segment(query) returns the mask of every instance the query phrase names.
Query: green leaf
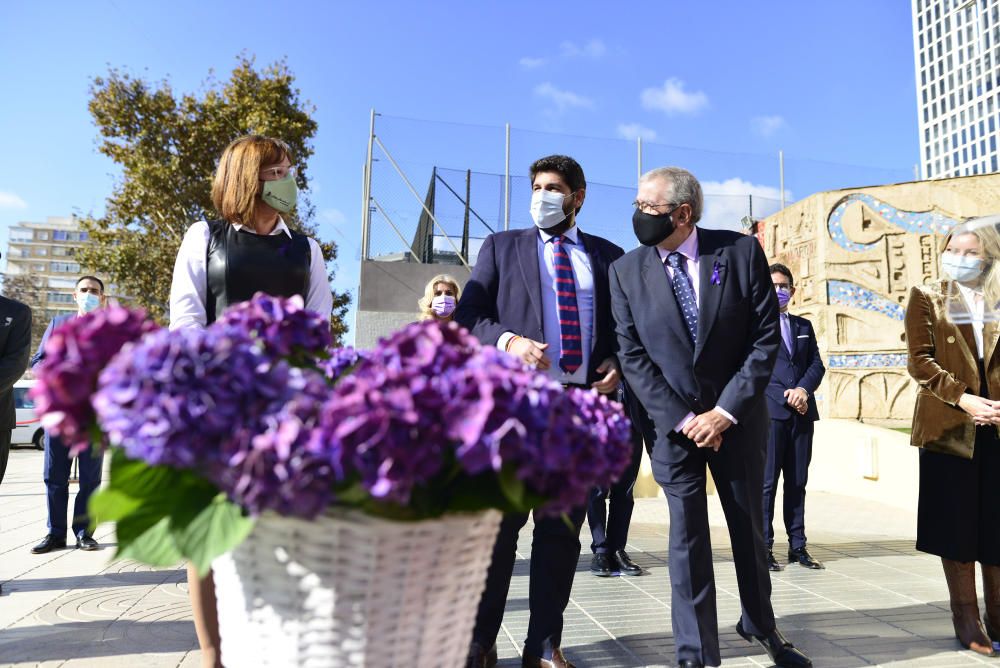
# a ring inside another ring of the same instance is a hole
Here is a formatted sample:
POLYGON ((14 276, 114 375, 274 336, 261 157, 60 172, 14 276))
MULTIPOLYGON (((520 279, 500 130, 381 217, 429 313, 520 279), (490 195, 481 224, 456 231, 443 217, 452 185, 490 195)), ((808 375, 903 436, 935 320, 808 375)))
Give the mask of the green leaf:
POLYGON ((504 495, 513 505, 517 510, 524 511, 529 509, 524 505, 525 499, 525 491, 524 484, 517 476, 516 470, 512 467, 506 466, 501 469, 498 479, 501 489, 504 495))
POLYGON ((107 487, 99 490, 90 498, 88 505, 88 513, 91 519, 92 528, 101 522, 116 521, 128 516, 137 511, 142 505, 142 500, 134 498, 123 491, 107 487))
POLYGON ((207 506, 183 527, 171 527, 171 532, 180 551, 195 567, 199 574, 205 574, 215 558, 231 550, 242 542, 252 530, 256 520, 245 515, 240 507, 228 501, 224 495, 218 494, 207 506))
POLYGON ((117 528, 119 535, 119 546, 115 557, 131 559, 153 566, 166 567, 176 565, 184 560, 184 555, 177 548, 169 526, 169 518, 163 517, 159 521, 143 530, 134 538, 124 545, 121 539, 121 532, 124 526, 129 533, 133 532, 134 528, 130 526, 132 519, 128 518, 119 522, 117 528))

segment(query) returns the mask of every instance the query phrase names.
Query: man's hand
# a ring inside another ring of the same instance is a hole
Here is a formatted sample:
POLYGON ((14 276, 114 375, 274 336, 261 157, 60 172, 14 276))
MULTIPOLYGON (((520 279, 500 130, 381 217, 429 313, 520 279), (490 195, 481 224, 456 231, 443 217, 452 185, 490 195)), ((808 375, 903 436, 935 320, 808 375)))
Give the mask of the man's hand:
POLYGON ((548 370, 551 366, 551 361, 545 353, 545 350, 549 344, 538 342, 525 337, 517 337, 511 343, 507 352, 522 360, 523 362, 540 370, 548 370))
POLYGON ((711 447, 716 451, 721 444, 722 433, 733 424, 730 419, 714 409, 693 417, 682 429, 682 433, 701 447, 711 447))
POLYGON ((800 414, 805 414, 808 408, 808 393, 802 388, 797 387, 792 389, 785 390, 784 397, 788 405, 800 414))
POLYGON ((601 379, 591 384, 592 388, 597 390, 600 394, 610 394, 616 390, 620 382, 621 376, 617 360, 616 358, 612 356, 604 360, 596 369, 597 373, 605 374, 601 379))

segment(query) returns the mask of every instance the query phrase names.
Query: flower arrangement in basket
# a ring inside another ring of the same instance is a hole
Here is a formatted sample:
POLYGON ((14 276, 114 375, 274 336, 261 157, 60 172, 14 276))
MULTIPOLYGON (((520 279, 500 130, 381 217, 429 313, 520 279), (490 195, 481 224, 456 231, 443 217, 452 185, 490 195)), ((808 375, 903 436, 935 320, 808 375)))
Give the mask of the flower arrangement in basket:
POLYGON ((585 501, 589 488, 610 484, 622 473, 631 455, 628 423, 619 405, 589 391, 567 389, 504 353, 481 345, 457 324, 417 323, 394 333, 369 352, 331 348, 327 322, 303 307, 301 298, 280 299, 258 294, 249 302, 234 306, 208 328, 169 331, 150 322, 144 313, 112 306, 69 321, 51 335, 33 395, 46 427, 62 437, 75 452, 87 447, 112 447, 109 484, 90 500, 93 520, 116 522, 117 555, 164 567, 188 559, 203 573, 215 558, 241 544, 263 512, 310 520, 334 506, 351 507, 384 519, 415 520, 491 508, 559 514, 585 501))

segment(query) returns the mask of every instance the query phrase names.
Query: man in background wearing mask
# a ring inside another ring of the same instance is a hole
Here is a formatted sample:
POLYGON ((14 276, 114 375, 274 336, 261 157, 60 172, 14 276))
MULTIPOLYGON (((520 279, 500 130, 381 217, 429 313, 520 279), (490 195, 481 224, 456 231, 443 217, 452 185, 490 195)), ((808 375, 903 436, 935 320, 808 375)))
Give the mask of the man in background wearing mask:
MULTIPOLYGON (((532 191, 530 211, 535 227, 492 234, 485 239, 474 269, 459 302, 454 318, 486 345, 496 346, 551 376, 567 387, 592 388, 607 395, 618 390, 620 376, 614 352, 614 334, 607 275, 609 264, 624 253, 621 248, 602 238, 582 232, 576 223, 587 192, 583 168, 569 156, 554 155, 537 160, 530 168, 532 191)), ((564 610, 568 603, 580 550, 579 532, 584 516, 586 499, 581 498, 579 507, 570 513, 573 530, 559 517, 535 517, 530 569, 529 622, 521 666, 573 667, 560 650, 564 610)), ((484 592, 479 607, 467 667, 478 668, 496 665, 496 645, 514 564, 518 532, 527 522, 527 513, 511 513, 504 517, 496 542, 484 592)))
POLYGON ((814 395, 825 373, 813 327, 807 319, 788 314, 788 305, 795 292, 793 277, 787 266, 775 263, 770 266, 771 278, 775 287, 779 308, 779 322, 782 341, 770 381, 765 391, 770 417, 770 425, 763 488, 764 536, 768 549, 768 565, 771 572, 783 569, 773 555, 774 532, 773 523, 776 490, 779 476, 783 476, 783 516, 789 542, 788 561, 812 569, 822 569, 823 565, 812 557, 807 549, 804 527, 804 512, 808 467, 811 459, 814 423, 819 418, 814 395))
MULTIPOLYGON (((48 532, 45 538, 30 551, 35 554, 41 554, 66 547, 67 515, 71 461, 68 448, 60 438, 52 436, 46 430, 45 437, 44 481, 47 489, 48 532)), ((98 549, 99 545, 89 532, 87 506, 89 498, 101 483, 103 455, 89 448, 78 454, 79 489, 75 498, 72 526, 77 548, 89 551, 98 549)), ((53 331, 70 318, 83 316, 106 304, 103 281, 93 276, 83 276, 77 282, 73 295, 78 307, 77 313, 58 316, 50 322, 41 340, 38 350, 30 361, 33 368, 45 358, 44 349, 53 331)))
POLYGON ((633 217, 633 231, 642 245, 613 263, 609 276, 623 378, 650 415, 655 435, 651 459, 654 478, 665 492, 670 513, 669 568, 672 591, 671 618, 678 662, 681 668, 717 667, 721 663, 714 577, 706 492, 706 466, 710 469, 728 524, 742 608, 736 630, 747 642, 758 641, 778 667, 807 667, 812 662, 785 640, 776 627, 770 599, 771 586, 762 531, 762 483, 769 421, 763 394, 770 379, 779 344, 778 306, 766 259, 757 239, 737 232, 696 228, 703 209, 703 195, 697 179, 683 168, 657 168, 641 176, 633 217))

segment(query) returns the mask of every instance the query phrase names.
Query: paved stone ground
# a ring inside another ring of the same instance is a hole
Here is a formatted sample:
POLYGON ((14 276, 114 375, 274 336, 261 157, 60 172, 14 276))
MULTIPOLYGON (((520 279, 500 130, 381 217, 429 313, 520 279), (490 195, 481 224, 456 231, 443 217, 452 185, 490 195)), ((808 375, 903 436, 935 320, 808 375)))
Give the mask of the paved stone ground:
MULTIPOLYGON (((41 481, 42 453, 31 450, 14 450, 0 496, 0 666, 193 667, 200 665, 182 569, 155 570, 129 562, 109 563, 113 537, 106 526, 96 533, 104 549, 89 553, 69 549, 36 557, 28 551, 45 534, 45 497, 41 481)), ((773 576, 773 601, 782 631, 811 655, 817 668, 880 666, 924 668, 1000 664, 960 650, 951 630, 946 589, 938 560, 913 551, 914 513, 829 494, 812 494, 807 515, 811 550, 829 566, 826 571, 811 571, 795 566, 773 576)), ((582 668, 606 668, 673 665, 669 591, 666 561, 667 535, 665 501, 645 498, 637 503, 628 549, 649 574, 638 578, 599 579, 588 575, 587 528, 583 533, 585 546, 567 615, 564 641, 567 654, 582 668)), ((713 498, 711 507, 723 661, 725 668, 771 665, 766 655, 737 636, 733 628, 740 614, 734 573, 722 512, 713 498)), ((499 649, 503 668, 520 666, 517 653, 526 631, 530 524, 524 531, 499 649)))

